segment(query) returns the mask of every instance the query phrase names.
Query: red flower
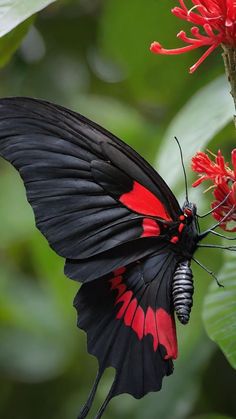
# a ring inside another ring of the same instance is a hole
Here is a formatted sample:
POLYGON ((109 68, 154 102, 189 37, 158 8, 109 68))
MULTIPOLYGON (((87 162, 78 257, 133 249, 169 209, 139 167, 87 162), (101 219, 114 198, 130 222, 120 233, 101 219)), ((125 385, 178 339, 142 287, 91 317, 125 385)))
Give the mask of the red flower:
POLYGON ((209 179, 213 181, 217 185, 225 181, 232 180, 232 181, 236 180, 235 177, 236 169, 236 148, 232 153, 232 158, 233 166, 235 163, 234 169, 235 171, 233 171, 228 167, 228 163, 225 163, 225 160, 221 153, 220 149, 217 156, 213 155, 215 158, 215 163, 210 159, 208 155, 203 152, 197 152, 195 156, 192 159, 192 170, 200 174, 199 179, 194 182, 192 186, 195 187, 202 183, 204 181, 209 179))
POLYGON ((236 223, 236 182, 233 183, 231 187, 225 182, 216 187, 213 193, 216 199, 211 205, 212 209, 220 205, 212 214, 217 221, 221 221, 229 213, 230 213, 226 220, 220 224, 220 227, 226 231, 235 232, 236 230, 235 221, 236 223), (221 205, 220 204, 228 194, 228 197, 225 202, 221 205), (233 225, 230 224, 233 222, 233 225))
POLYGON ((236 231, 236 227, 229 225, 230 222, 236 222, 236 148, 231 153, 232 159, 233 171, 225 161, 220 150, 216 156, 211 153, 215 158, 213 162, 208 155, 203 152, 198 152, 192 159, 192 170, 200 175, 198 180, 193 183, 194 188, 206 180, 209 180, 213 183, 212 188, 214 188, 213 194, 216 200, 211 204, 212 208, 216 208, 212 215, 218 221, 220 221, 229 214, 225 221, 221 223, 220 227, 227 231, 236 231))
POLYGON ((180 6, 172 9, 172 13, 176 16, 193 24, 203 28, 203 33, 201 34, 198 27, 194 26, 191 29, 192 37, 188 37, 184 31, 180 31, 176 36, 188 45, 181 48, 171 49, 170 50, 162 48, 161 44, 157 42, 152 42, 150 49, 153 53, 169 55, 176 54, 180 54, 203 46, 208 48, 198 61, 190 68, 190 73, 194 72, 202 62, 206 59, 209 54, 221 44, 236 47, 236 4, 235 0, 192 0, 193 7, 188 10, 185 4, 184 0, 179 0, 180 6))

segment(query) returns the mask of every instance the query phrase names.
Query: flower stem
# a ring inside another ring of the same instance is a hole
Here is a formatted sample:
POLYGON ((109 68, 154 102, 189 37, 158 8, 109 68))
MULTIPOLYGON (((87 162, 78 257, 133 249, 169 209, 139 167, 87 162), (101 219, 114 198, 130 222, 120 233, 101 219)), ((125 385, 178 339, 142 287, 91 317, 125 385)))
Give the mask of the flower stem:
MULTIPOLYGON (((224 51, 222 55, 223 57, 225 67, 226 75, 230 84, 231 88, 230 92, 234 101, 235 111, 236 109, 236 49, 230 46, 225 46, 227 45, 222 44, 222 47, 224 51)), ((234 122, 236 128, 236 115, 234 115, 234 122)))

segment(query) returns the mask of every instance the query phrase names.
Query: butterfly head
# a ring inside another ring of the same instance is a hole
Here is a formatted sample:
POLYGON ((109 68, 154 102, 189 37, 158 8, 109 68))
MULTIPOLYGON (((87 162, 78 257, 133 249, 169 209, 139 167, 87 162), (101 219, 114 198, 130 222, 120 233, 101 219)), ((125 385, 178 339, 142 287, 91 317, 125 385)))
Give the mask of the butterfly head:
POLYGON ((195 204, 187 201, 184 204, 182 209, 183 209, 184 216, 190 221, 195 217, 197 212, 197 208, 195 204))

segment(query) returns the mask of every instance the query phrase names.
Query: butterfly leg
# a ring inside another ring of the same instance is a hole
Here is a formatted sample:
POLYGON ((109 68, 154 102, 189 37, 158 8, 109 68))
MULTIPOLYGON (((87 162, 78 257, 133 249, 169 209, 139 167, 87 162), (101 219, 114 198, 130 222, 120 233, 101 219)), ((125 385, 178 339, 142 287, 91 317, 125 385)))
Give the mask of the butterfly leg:
POLYGON ((203 218, 211 214, 217 209, 224 204, 227 200, 231 192, 231 190, 220 203, 211 210, 206 213, 202 215, 197 214, 198 219, 199 218, 203 218))
POLYGON ((236 246, 228 246, 222 245, 206 244, 199 244, 198 247, 207 248, 218 249, 222 249, 232 251, 236 251, 236 246))
POLYGON ((216 236, 229 240, 236 240, 236 237, 229 237, 217 232, 213 230, 209 232, 216 236))
POLYGON ((219 287, 223 287, 225 286, 221 284, 218 280, 216 276, 213 272, 203 265, 203 264, 193 257, 192 259, 196 262, 194 263, 196 263, 210 275, 213 277, 219 287))
POLYGON ((235 209, 235 208, 233 205, 229 212, 222 218, 222 219, 207 230, 199 234, 199 239, 198 239, 199 241, 206 237, 206 236, 222 224, 229 216, 235 209))

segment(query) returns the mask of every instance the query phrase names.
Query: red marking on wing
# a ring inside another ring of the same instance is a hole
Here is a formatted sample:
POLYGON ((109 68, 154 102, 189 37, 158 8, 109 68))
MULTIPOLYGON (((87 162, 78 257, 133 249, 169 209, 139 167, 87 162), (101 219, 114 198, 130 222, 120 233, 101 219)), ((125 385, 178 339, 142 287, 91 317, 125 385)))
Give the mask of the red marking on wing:
POLYGON ((132 323, 137 306, 138 305, 137 300, 136 298, 133 298, 127 308, 124 317, 124 321, 125 325, 130 326, 132 325, 132 323))
POLYGON ((170 241, 171 243, 175 244, 179 241, 179 237, 177 236, 173 236, 170 241))
POLYGON ((126 268, 125 267, 121 267, 117 269, 113 272, 114 274, 114 276, 118 276, 123 274, 126 270, 126 268))
POLYGON ((141 340, 143 337, 144 332, 145 316, 143 309, 139 306, 138 306, 135 313, 132 323, 132 328, 137 334, 139 339, 141 340))
POLYGON ((145 336, 149 334, 153 336, 153 345, 154 351, 156 351, 158 346, 158 338, 157 331, 155 314, 152 308, 150 307, 148 307, 145 318, 145 323, 144 334, 145 336))
POLYGON ((165 207, 157 197, 151 192, 139 183, 134 180, 133 188, 131 191, 120 196, 119 201, 125 205, 125 206, 134 211, 141 214, 159 217, 167 221, 172 221, 172 220, 165 207))
POLYGON ((126 286, 120 281, 120 277, 115 277, 117 278, 113 278, 110 282, 111 282, 111 289, 114 290, 114 289, 118 291, 118 295, 117 298, 119 298, 126 290, 126 286))
POLYGON ((122 318, 128 306, 129 305, 133 295, 134 294, 130 291, 125 291, 123 295, 116 300, 116 304, 121 303, 122 303, 122 305, 116 316, 118 319, 122 318))
POLYGON ((165 359, 170 359, 168 358, 176 359, 178 354, 177 345, 176 329, 175 325, 175 321, 173 316, 168 314, 164 309, 160 308, 156 311, 156 320, 158 336, 160 344, 161 344, 165 347, 167 354, 165 355, 165 359))
POLYGON ((122 276, 120 275, 116 276, 114 278, 110 280, 111 284, 111 289, 116 289, 118 286, 122 281, 122 276))
POLYGON ((160 235, 160 228, 156 221, 148 218, 144 218, 142 224, 143 232, 141 236, 142 237, 156 236, 160 235))
POLYGON ((184 215, 180 215, 179 218, 182 222, 183 221, 185 220, 185 216, 184 215))
MULTIPOLYGON (((166 351, 165 359, 171 358, 176 359, 177 355, 177 342, 175 324, 174 316, 167 313, 164 309, 160 308, 155 311, 149 306, 145 314, 143 309, 139 304, 132 291, 127 289, 125 284, 120 282, 123 277, 120 275, 118 275, 111 279, 111 290, 117 290, 118 294, 115 301, 115 304, 121 304, 116 316, 117 319, 123 319, 124 325, 131 327, 136 334, 140 341, 141 339, 149 334, 153 337, 153 348, 155 352, 160 344, 165 347, 166 351)), ((120 274, 121 270, 120 269, 113 272, 120 274)), ((121 272, 125 272, 125 268, 124 270, 121 272)))

